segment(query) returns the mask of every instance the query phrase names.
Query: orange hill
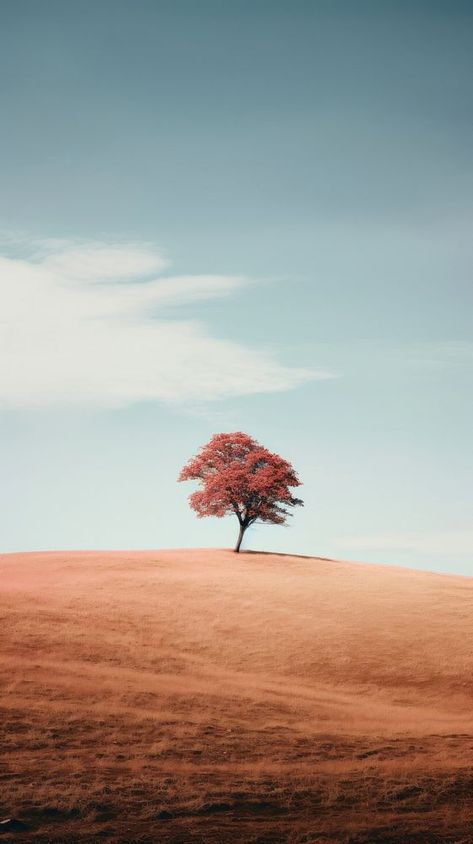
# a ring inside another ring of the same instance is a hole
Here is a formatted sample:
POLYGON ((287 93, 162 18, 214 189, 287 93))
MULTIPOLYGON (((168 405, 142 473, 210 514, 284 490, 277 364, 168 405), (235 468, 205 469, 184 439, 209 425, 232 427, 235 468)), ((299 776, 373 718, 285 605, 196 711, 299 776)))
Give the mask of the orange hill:
POLYGON ((312 558, 220 550, 175 550, 132 552, 56 552, 0 555, 2 774, 0 813, 25 825, 19 831, 5 825, 4 838, 38 842, 86 842, 103 837, 112 842, 341 842, 473 842, 472 754, 473 748, 473 579, 312 558))

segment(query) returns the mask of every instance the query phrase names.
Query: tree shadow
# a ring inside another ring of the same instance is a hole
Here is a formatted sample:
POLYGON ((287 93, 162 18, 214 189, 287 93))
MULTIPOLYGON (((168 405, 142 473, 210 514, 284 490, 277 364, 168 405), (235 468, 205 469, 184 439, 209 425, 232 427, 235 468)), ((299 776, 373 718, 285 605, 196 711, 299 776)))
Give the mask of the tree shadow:
POLYGON ((244 555, 249 554, 258 555, 275 556, 287 558, 287 557, 300 559, 313 560, 318 560, 330 562, 339 562, 337 559, 310 555, 294 554, 275 552, 270 552, 250 550, 240 550, 239 554, 244 555))

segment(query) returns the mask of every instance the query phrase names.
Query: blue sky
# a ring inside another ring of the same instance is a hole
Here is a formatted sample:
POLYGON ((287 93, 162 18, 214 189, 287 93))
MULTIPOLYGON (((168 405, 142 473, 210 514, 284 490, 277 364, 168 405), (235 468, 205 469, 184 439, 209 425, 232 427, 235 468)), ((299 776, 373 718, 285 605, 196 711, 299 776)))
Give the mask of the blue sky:
POLYGON ((1 151, 0 236, 0 426, 2 550, 199 546, 229 546, 236 536, 233 520, 197 520, 185 504, 191 487, 175 483, 182 464, 217 430, 244 430, 292 461, 300 473, 305 509, 296 512, 290 528, 255 526, 247 539, 251 547, 473 574, 471 410, 473 349, 472 322, 473 121, 471 108, 473 8, 464 2, 317 2, 113 0, 68 2, 3 0, 0 11, 1 151))

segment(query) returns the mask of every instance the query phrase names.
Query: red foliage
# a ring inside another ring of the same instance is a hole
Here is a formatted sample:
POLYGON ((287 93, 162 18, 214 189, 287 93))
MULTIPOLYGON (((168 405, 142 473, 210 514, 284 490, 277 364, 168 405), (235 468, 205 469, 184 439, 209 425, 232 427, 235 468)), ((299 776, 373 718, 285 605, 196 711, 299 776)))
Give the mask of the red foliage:
POLYGON ((189 497, 190 504, 200 517, 213 515, 219 517, 235 513, 240 525, 240 536, 235 550, 239 550, 244 531, 256 521, 283 524, 290 513, 287 508, 303 504, 301 500, 292 496, 290 488, 299 486, 300 482, 292 466, 276 454, 270 452, 249 436, 241 432, 216 434, 187 464, 180 473, 179 480, 200 480, 202 488, 189 497))

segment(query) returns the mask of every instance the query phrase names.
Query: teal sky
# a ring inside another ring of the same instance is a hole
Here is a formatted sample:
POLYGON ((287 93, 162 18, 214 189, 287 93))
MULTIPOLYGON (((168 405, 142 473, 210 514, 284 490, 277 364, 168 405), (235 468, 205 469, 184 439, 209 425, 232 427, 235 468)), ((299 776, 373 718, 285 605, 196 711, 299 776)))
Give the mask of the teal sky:
POLYGON ((192 486, 175 483, 182 464, 216 431, 244 430, 294 463, 303 483, 304 510, 297 511, 290 527, 254 526, 246 544, 253 548, 395 564, 473 575, 472 478, 473 38, 473 7, 470 2, 246 0, 223 2, 172 0, 0 0, 1 171, 0 212, 0 506, 3 513, 0 550, 228 546, 234 543, 237 520, 196 519, 185 503, 192 486))

